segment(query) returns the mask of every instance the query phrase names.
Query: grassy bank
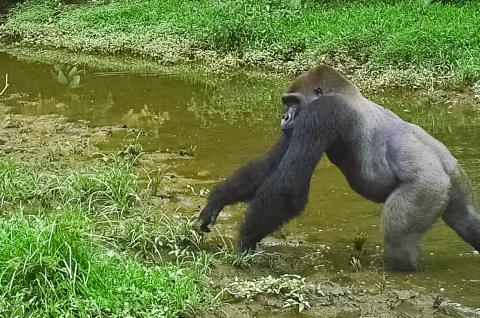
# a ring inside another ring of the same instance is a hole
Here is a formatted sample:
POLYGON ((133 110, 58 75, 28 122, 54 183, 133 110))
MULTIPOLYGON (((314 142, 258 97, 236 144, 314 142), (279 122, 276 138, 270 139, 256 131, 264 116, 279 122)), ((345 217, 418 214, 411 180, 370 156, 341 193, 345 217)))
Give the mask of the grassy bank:
POLYGON ((0 317, 165 317, 191 316, 213 301, 204 279, 209 263, 203 254, 182 256, 171 260, 157 261, 154 266, 146 264, 147 251, 177 239, 182 234, 166 231, 169 224, 156 221, 148 227, 156 230, 147 234, 157 235, 154 243, 141 231, 133 226, 146 228, 147 221, 141 214, 140 194, 136 176, 133 172, 131 161, 125 160, 111 166, 93 166, 77 171, 50 166, 19 163, 9 159, 1 159, 0 164, 2 215, 0 223, 0 317), (135 230, 134 235, 128 230, 135 230))
POLYGON ((436 2, 426 5, 424 1, 411 0, 399 1, 353 1, 343 5, 292 1, 227 1, 205 0, 195 2, 175 0, 151 0, 147 1, 114 1, 108 4, 58 5, 53 1, 30 2, 15 9, 0 30, 3 41, 54 48, 65 48, 73 51, 111 53, 126 53, 153 58, 165 64, 203 62, 209 69, 220 70, 234 66, 262 66, 278 72, 295 72, 306 68, 326 56, 338 67, 368 81, 373 80, 375 86, 389 86, 428 87, 434 84, 464 84, 471 85, 480 80, 480 27, 477 20, 480 15, 480 2, 464 1, 453 4, 436 2))

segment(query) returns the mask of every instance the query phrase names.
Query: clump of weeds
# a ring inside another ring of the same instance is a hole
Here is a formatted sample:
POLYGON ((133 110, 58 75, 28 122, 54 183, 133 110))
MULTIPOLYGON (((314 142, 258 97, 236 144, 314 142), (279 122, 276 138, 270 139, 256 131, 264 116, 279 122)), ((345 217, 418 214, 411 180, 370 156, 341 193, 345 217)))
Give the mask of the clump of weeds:
POLYGON ((181 149, 179 152, 179 154, 180 156, 193 157, 195 156, 197 150, 197 146, 195 145, 190 145, 189 147, 185 149, 181 149))
POLYGON ((168 171, 169 167, 170 166, 166 166, 166 167, 156 169, 151 171, 146 174, 148 180, 147 189, 147 193, 148 193, 153 196, 157 196, 162 187, 165 176, 168 171))
POLYGON ((283 308, 292 307, 297 307, 299 312, 301 312, 305 309, 310 308, 310 298, 315 292, 315 286, 307 283, 305 278, 298 275, 286 274, 276 278, 269 276, 251 280, 240 280, 237 278, 224 289, 228 294, 236 298, 250 299, 260 294, 280 296, 284 301, 283 308))
POLYGON ((356 272, 357 271, 361 271, 362 269, 361 258, 364 254, 364 250, 363 250, 365 242, 366 242, 366 237, 364 233, 362 232, 357 232, 354 238, 353 243, 353 249, 350 258, 350 264, 356 272))

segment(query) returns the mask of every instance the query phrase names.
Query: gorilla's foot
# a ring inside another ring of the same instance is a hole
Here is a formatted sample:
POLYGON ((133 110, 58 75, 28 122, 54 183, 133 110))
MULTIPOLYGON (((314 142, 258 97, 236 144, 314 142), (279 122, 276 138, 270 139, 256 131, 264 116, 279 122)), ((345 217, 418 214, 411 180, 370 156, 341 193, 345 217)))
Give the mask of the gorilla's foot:
POLYGON ((385 248, 384 259, 385 266, 387 270, 397 271, 404 272, 411 272, 420 271, 422 268, 423 262, 422 264, 421 250, 416 246, 408 246, 402 245, 398 246, 394 246, 386 244, 385 248))
POLYGON ((241 236, 239 239, 238 244, 238 252, 241 253, 249 253, 255 251, 258 241, 251 238, 245 236, 241 236))

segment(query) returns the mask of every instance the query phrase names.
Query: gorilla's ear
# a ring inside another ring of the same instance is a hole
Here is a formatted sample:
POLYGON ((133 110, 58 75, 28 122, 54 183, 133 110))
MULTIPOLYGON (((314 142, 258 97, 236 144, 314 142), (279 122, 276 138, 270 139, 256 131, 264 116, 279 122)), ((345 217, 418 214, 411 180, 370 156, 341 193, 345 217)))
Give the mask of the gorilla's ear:
POLYGON ((323 94, 337 94, 356 95, 360 94, 359 89, 339 72, 333 68, 325 64, 322 64, 313 68, 299 76, 292 84, 288 90, 288 92, 299 92, 305 95, 316 94, 320 92, 323 94))

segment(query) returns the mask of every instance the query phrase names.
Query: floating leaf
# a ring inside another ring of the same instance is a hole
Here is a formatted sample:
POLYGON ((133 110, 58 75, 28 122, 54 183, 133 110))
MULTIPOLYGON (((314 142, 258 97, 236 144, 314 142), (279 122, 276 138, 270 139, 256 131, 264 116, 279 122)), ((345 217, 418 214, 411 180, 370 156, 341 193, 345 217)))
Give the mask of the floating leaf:
POLYGON ((58 73, 57 77, 57 81, 61 84, 67 85, 68 81, 64 74, 62 70, 61 69, 58 73))
POLYGON ((51 74, 53 80, 56 81, 57 81, 57 73, 52 70, 50 70, 50 74, 51 74))
POLYGON ((76 74, 77 76, 77 67, 75 64, 70 70, 68 73, 68 78, 71 78, 75 76, 76 74))
POLYGON ((80 75, 75 75, 70 82, 69 85, 71 89, 75 89, 79 87, 80 85, 80 75))

